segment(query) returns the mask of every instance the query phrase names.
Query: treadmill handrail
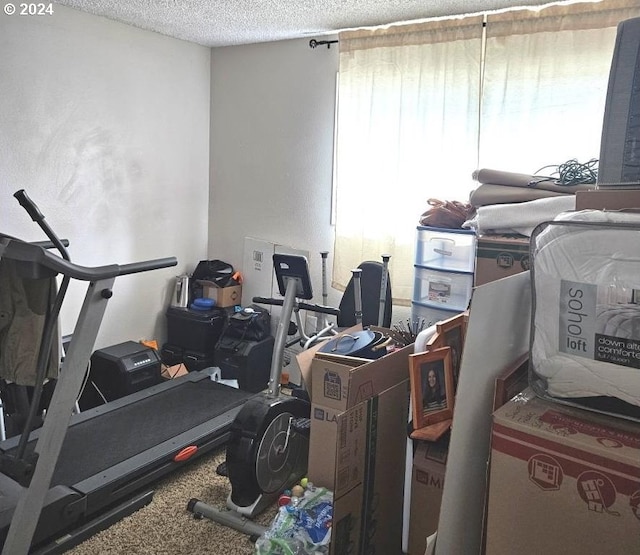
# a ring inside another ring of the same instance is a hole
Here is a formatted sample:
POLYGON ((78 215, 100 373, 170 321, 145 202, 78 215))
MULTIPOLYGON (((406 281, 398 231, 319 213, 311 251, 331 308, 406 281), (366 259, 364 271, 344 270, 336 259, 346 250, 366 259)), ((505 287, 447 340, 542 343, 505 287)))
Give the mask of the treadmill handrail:
POLYGON ((174 256, 137 262, 120 265, 114 264, 92 267, 78 265, 64 259, 48 251, 40 245, 22 241, 6 235, 0 234, 0 257, 37 264, 75 279, 86 281, 95 281, 123 275, 144 272, 177 265, 177 260, 174 256))

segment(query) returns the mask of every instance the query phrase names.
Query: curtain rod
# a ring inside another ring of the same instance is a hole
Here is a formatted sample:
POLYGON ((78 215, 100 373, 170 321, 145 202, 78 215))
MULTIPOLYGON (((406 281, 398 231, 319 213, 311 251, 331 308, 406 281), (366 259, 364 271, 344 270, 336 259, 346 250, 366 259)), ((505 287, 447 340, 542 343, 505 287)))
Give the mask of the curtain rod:
POLYGON ((331 46, 331 44, 334 44, 340 42, 337 40, 328 40, 318 41, 312 38, 309 42, 309 46, 313 49, 321 45, 327 45, 328 50, 331 46))

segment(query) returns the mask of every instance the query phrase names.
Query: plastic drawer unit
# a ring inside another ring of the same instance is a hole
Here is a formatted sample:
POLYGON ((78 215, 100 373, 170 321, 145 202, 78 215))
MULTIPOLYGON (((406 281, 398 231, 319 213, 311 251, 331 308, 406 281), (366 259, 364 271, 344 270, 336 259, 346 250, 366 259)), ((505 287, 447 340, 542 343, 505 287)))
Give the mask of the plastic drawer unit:
POLYGON ((474 273, 476 238, 475 232, 466 230, 449 230, 420 226, 417 230, 416 259, 415 266, 450 271, 474 273))
POLYGON ((457 229, 445 229, 421 226, 417 227, 416 257, 414 267, 414 285, 412 303, 412 319, 419 325, 435 323, 449 318, 467 309, 473 289, 476 242, 476 235, 474 231, 457 229))
POLYGON ((473 274, 452 272, 447 272, 415 266, 414 301, 435 308, 463 311, 467 309, 473 286, 473 274))

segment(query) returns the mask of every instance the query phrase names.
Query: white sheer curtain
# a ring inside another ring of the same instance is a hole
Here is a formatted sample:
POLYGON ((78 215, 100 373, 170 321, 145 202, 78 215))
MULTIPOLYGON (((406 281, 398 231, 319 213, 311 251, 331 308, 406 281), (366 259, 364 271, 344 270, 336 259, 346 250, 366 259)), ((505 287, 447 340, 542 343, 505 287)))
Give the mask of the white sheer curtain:
POLYGON ((640 14, 640 2, 608 2, 549 7, 538 11, 522 10, 487 16, 487 25, 479 159, 480 166, 528 174, 535 172, 544 166, 560 164, 574 158, 584 162, 599 155, 604 106, 617 22, 640 14))
POLYGON ((527 173, 574 158, 584 161, 598 157, 604 102, 617 22, 640 14, 637 0, 608 0, 598 3, 584 3, 487 15, 485 38, 482 16, 442 20, 370 31, 341 33, 336 155, 336 232, 332 286, 343 289, 356 266, 363 260, 379 260, 382 254, 391 254, 390 270, 395 304, 411 304, 416 225, 430 198, 466 201, 475 186, 471 172, 480 167, 527 173))
POLYGON ((381 254, 391 254, 390 269, 395 303, 410 299, 413 286, 413 262, 416 224, 430 197, 452 198, 452 192, 469 190, 471 173, 467 159, 474 166, 477 154, 482 18, 474 18, 391 28, 370 33, 351 32, 340 35, 340 67, 338 95, 336 178, 336 241, 334 252, 334 286, 345 285, 351 275, 350 270, 364 260, 380 260, 381 254))

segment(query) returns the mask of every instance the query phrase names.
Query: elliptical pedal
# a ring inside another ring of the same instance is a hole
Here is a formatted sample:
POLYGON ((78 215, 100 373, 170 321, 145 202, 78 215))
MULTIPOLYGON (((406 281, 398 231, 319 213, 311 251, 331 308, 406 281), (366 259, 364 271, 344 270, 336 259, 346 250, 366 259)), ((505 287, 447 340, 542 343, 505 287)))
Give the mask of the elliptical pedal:
POLYGON ((303 417, 299 417, 294 420, 292 425, 294 430, 299 433, 309 436, 310 432, 311 420, 310 418, 303 417))

